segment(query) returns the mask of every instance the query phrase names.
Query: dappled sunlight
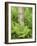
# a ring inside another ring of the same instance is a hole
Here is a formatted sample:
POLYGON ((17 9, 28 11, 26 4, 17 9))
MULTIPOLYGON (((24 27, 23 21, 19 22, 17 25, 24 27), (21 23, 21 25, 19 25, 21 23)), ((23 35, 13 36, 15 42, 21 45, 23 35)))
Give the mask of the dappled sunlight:
POLYGON ((30 7, 11 7, 11 39, 21 39, 28 38, 32 38, 32 8, 30 7))

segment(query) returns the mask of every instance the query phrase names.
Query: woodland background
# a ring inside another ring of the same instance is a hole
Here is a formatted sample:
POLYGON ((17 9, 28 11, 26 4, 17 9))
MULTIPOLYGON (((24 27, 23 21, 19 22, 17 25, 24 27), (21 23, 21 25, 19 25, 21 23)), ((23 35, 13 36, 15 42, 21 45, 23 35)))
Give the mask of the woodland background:
POLYGON ((21 39, 28 38, 32 38, 32 8, 30 7, 26 7, 22 8, 21 6, 21 8, 14 6, 15 7, 11 7, 11 39, 21 39), (19 9, 20 9, 20 10, 19 11, 19 9), (22 16, 22 17, 21 18, 21 16, 22 16), (19 20, 19 21, 18 22, 18 20, 19 20))

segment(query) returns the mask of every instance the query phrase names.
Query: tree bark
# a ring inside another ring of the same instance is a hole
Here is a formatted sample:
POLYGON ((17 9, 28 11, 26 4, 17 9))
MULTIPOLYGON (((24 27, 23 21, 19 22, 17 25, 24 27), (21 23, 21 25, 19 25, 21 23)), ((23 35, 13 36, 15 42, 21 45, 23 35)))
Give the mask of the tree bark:
POLYGON ((19 7, 18 10, 18 20, 21 25, 24 25, 24 18, 23 11, 23 7, 19 7))

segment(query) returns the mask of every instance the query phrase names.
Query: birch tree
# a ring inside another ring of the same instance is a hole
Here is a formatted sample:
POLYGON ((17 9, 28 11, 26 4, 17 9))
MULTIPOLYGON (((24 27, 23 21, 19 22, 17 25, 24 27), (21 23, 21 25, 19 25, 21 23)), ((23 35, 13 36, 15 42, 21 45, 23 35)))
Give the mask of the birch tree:
POLYGON ((18 10, 18 20, 20 24, 20 25, 24 25, 24 18, 23 11, 23 7, 19 7, 18 10))

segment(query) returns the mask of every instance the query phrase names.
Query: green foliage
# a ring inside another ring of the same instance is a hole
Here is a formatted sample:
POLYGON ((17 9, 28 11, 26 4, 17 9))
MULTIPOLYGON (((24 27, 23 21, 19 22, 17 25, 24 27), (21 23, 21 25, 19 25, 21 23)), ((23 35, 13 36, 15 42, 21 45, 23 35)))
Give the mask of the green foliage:
POLYGON ((27 38, 32 38, 32 8, 27 7, 25 8, 24 9, 24 26, 19 24, 18 19, 18 8, 16 7, 11 7, 11 39, 18 39, 22 38, 20 39, 24 38, 22 39, 27 38), (13 9, 12 10, 12 8, 13 8, 13 9))
POLYGON ((17 15, 18 17, 18 8, 16 7, 11 7, 11 16, 12 18, 11 19, 16 22, 18 18, 17 15))
POLYGON ((32 8, 25 8, 24 11, 24 15, 26 24, 31 28, 32 28, 32 8))

